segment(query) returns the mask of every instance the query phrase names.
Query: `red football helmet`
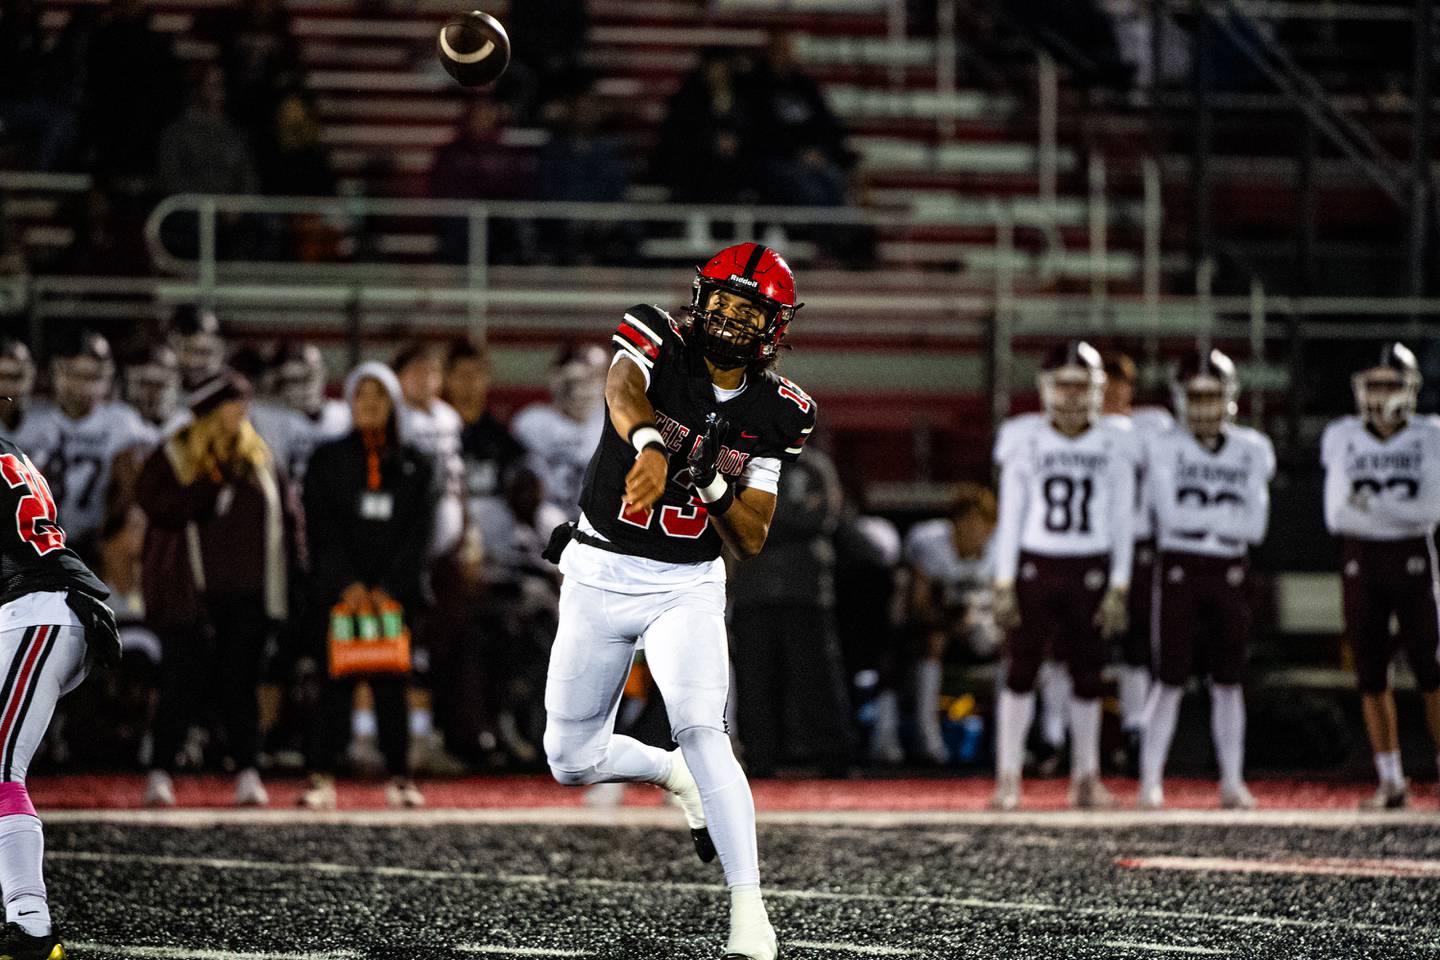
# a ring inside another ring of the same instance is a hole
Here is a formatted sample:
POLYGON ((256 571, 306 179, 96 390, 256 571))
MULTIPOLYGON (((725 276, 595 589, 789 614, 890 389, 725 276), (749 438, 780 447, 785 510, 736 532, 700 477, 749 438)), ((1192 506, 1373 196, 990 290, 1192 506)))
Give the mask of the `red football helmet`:
POLYGON ((803 304, 797 304, 793 274, 783 258, 766 246, 754 243, 743 243, 728 247, 717 254, 702 268, 698 269, 693 285, 689 329, 701 339, 699 345, 707 358, 718 368, 732 369, 773 358, 782 344, 796 312, 803 304), (720 311, 709 309, 711 298, 718 291, 739 297, 758 308, 764 319, 764 327, 751 325, 720 311))

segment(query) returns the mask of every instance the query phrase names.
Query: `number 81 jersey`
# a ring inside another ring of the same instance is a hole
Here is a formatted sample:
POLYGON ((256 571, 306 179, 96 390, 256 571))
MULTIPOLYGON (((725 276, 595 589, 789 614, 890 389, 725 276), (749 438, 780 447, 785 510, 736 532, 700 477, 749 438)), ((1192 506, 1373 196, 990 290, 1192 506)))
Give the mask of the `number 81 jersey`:
MULTIPOLYGON (((1027 414, 1010 418, 1002 425, 995 446, 995 460, 1001 471, 1000 527, 997 533, 997 580, 1012 580, 1019 550, 1046 556, 1091 556, 1124 553, 1127 568, 1133 529, 1135 477, 1138 449, 1130 426, 1106 418, 1076 437, 1069 437, 1054 428, 1042 414, 1027 414)), ((1122 575, 1114 563, 1111 571, 1128 583, 1128 568, 1122 575)))

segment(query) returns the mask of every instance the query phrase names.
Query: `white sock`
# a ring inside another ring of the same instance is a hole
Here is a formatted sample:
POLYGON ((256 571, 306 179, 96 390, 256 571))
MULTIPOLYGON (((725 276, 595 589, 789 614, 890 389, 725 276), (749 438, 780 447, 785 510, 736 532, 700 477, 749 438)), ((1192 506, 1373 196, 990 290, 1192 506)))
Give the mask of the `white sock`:
POLYGON ((1403 772, 1399 750, 1374 754, 1374 762, 1381 783, 1393 786, 1400 786, 1403 782, 1403 772))
POLYGON ((1045 661, 1041 666, 1038 681, 1040 693, 1042 720, 1042 735, 1047 744, 1058 751, 1065 744, 1068 721, 1068 709, 1072 688, 1071 678, 1067 668, 1062 664, 1052 661, 1045 661))
POLYGON ((1180 687, 1157 683, 1152 687, 1147 708, 1149 718, 1143 734, 1140 762, 1141 786, 1160 786, 1163 778, 1164 768, 1176 726, 1183 693, 1180 687))
POLYGON ((681 732, 677 738, 685 760, 699 789, 708 829, 724 870, 727 885, 731 887, 754 886, 758 897, 759 872, 754 803, 747 779, 735 756, 728 737, 720 731, 708 728, 693 727, 681 732))
POLYGON ((1101 703, 1099 699, 1083 699, 1072 696, 1069 702, 1071 767, 1071 780, 1099 775, 1099 749, 1101 718, 1101 703))
POLYGON ((1127 731, 1141 731, 1145 723, 1145 710, 1150 684, 1150 673, 1147 667, 1121 664, 1118 682, 1118 695, 1123 728, 1127 731))
POLYGON ((5 899, 6 921, 17 923, 31 936, 41 936, 50 932, 51 922, 42 870, 44 844, 42 826, 38 818, 23 813, 0 817, 0 888, 5 899))
POLYGON ((1231 788, 1240 786, 1243 782, 1244 746, 1246 718, 1243 691, 1240 685, 1228 685, 1214 684, 1211 688, 1212 709, 1211 714, 1211 729, 1220 772, 1221 787, 1231 788))
POLYGON ((1035 702, 1035 692, 1015 693, 1007 687, 1001 690, 997 705, 996 759, 997 775, 1011 775, 1019 778, 1023 767, 1024 747, 1033 717, 1035 702))
POLYGON ((939 715, 939 701, 942 677, 942 664, 939 660, 923 659, 916 665, 915 682, 915 701, 916 721, 921 737, 927 746, 941 742, 942 738, 939 715))
POLYGON ((622 735, 614 735, 611 739, 606 760, 599 769, 608 775, 607 780, 612 781, 662 784, 669 775, 671 762, 668 752, 622 735))
POLYGON ((875 719, 871 732, 871 752, 875 754, 900 750, 899 731, 899 712, 898 699, 894 690, 884 690, 875 699, 873 705, 875 719))

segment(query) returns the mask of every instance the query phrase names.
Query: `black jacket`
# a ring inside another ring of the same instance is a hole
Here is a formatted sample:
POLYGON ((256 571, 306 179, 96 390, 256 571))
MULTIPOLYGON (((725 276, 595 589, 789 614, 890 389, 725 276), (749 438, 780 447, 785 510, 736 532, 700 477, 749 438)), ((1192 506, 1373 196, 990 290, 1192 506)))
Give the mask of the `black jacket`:
POLYGON ((312 599, 324 609, 333 604, 352 582, 383 589, 410 610, 423 603, 422 577, 439 495, 432 461, 420 451, 405 444, 388 443, 380 458, 380 487, 372 491, 368 485, 367 450, 359 430, 318 447, 311 458, 305 479, 303 502, 312 549, 311 564, 312 599))

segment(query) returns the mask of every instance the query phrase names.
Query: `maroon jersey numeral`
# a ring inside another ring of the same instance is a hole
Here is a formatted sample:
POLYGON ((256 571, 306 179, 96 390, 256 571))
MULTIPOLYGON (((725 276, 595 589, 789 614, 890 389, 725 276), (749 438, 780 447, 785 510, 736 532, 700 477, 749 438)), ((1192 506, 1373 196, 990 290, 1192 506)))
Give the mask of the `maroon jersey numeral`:
POLYGON ((65 546, 65 533, 59 526, 56 504, 43 477, 26 458, 7 453, 0 455, 0 474, 11 489, 25 489, 27 493, 19 498, 16 510, 16 525, 19 539, 31 545, 41 557, 65 546))

